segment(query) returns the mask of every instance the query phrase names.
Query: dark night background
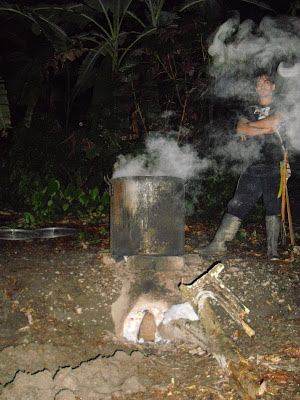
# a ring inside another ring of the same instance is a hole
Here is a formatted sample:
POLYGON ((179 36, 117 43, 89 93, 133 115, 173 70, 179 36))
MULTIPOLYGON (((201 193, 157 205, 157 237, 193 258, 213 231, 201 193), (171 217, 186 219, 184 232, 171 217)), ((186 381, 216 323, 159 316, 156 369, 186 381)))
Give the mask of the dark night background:
MULTIPOLYGON (((177 141, 181 144, 190 143, 199 151, 200 156, 210 155, 216 143, 208 128, 226 121, 228 131, 233 130, 235 121, 228 118, 232 109, 241 106, 232 99, 228 102, 214 98, 211 91, 212 80, 208 73, 210 58, 207 52, 211 37, 219 26, 238 11, 241 21, 251 19, 258 24, 264 16, 300 16, 297 1, 227 1, 215 0, 205 1, 192 8, 179 11, 188 2, 169 0, 163 2, 163 12, 156 21, 155 31, 130 45, 144 30, 135 18, 126 18, 117 38, 107 40, 103 48, 99 44, 103 38, 101 29, 79 16, 79 7, 74 14, 55 10, 55 6, 66 8, 81 4, 79 2, 21 0, 0 3, 0 76, 2 80, 2 99, 7 98, 10 108, 10 120, 2 130, 1 145, 0 188, 0 207, 25 212, 29 224, 49 222, 64 213, 87 213, 107 209, 105 176, 111 176, 114 164, 119 154, 134 154, 142 148, 148 131, 179 131, 183 126, 187 129, 184 134, 178 133, 177 141), (173 110, 174 114, 164 124, 159 116, 166 110, 173 110), (61 28, 61 32, 53 28, 52 23, 61 28), (9 12, 9 7, 21 13, 9 12)), ((195 208, 191 203, 190 211, 192 215, 207 217, 220 215, 234 190, 236 178, 227 168, 217 168, 201 178, 202 187, 201 198, 195 208)), ((136 0, 131 3, 130 9, 150 30, 151 24, 145 2, 136 0)), ((299 176, 296 153, 291 163, 295 172, 290 180, 293 209, 298 201, 297 181, 299 176)), ((87 7, 89 15, 108 29, 104 14, 87 7)))

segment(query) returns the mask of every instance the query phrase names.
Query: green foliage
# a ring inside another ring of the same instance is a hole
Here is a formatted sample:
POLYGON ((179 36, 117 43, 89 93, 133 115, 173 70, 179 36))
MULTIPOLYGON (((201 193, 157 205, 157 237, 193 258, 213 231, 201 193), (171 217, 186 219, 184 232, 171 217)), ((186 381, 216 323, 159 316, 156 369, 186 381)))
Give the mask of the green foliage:
MULTIPOLYGON (((25 212, 25 220, 30 226, 37 221, 48 221, 60 215, 107 211, 106 195, 100 195, 104 190, 104 175, 110 176, 116 157, 120 154, 128 154, 143 146, 145 137, 149 131, 176 131, 178 144, 205 142, 204 155, 209 145, 204 128, 213 114, 209 91, 207 39, 221 20, 206 19, 201 10, 210 1, 196 0, 169 2, 162 0, 83 0, 80 4, 59 2, 52 6, 25 7, 1 3, 0 46, 5 54, 0 60, 1 74, 7 84, 5 93, 0 92, 0 98, 8 100, 5 116, 0 105, 0 130, 10 108, 13 135, 9 139, 0 166, 0 201, 25 212)), ((195 190, 187 195, 188 215, 200 215, 205 218, 220 217, 235 189, 236 179, 228 171, 209 171, 195 186, 195 190)), ((263 2, 248 1, 262 8, 263 2)))
POLYGON ((9 104, 7 96, 7 92, 6 90, 4 81, 0 75, 0 131, 2 130, 5 132, 7 128, 11 126, 11 120, 9 104))
POLYGON ((27 226, 35 226, 37 223, 35 217, 31 213, 27 212, 26 211, 23 215, 26 227, 27 226))
POLYGON ((221 174, 217 171, 209 170, 201 182, 199 197, 199 201, 196 207, 196 214, 200 215, 204 219, 209 220, 212 218, 221 218, 221 217, 225 210, 228 202, 232 197, 236 186, 237 177, 233 175, 228 173, 221 174))
MULTIPOLYGON (((238 174, 231 172, 228 167, 228 172, 209 170, 205 175, 199 184, 198 195, 197 199, 198 201, 194 206, 194 215, 201 216, 202 219, 207 220, 211 220, 220 219, 226 210, 227 205, 229 201, 233 196, 235 191, 238 179, 238 174)), ((265 212, 262 200, 261 198, 255 205, 248 215, 244 218, 243 223, 244 227, 253 222, 264 223, 265 212)))
POLYGON ((72 185, 68 185, 65 189, 58 180, 54 178, 51 178, 46 186, 41 190, 36 190, 32 197, 32 211, 23 213, 26 224, 31 225, 31 226, 40 223, 48 223, 59 217, 67 215, 78 216, 96 214, 100 217, 106 215, 108 211, 109 197, 106 191, 101 196, 97 187, 86 191, 77 188, 72 185))
POLYGON ((24 211, 24 209, 31 207, 32 201, 32 195, 35 190, 41 190, 42 186, 42 180, 39 175, 27 169, 23 169, 20 164, 17 164, 12 167, 11 172, 9 176, 9 182, 3 183, 6 187, 5 191, 8 196, 4 199, 9 205, 15 209, 24 211))
MULTIPOLYGON (((59 109, 64 111, 62 124, 68 132, 72 129, 70 125, 72 113, 76 113, 76 103, 80 101, 80 96, 86 93, 89 89, 93 89, 93 98, 99 100, 99 81, 111 82, 110 90, 115 109, 121 110, 120 95, 131 96, 131 104, 127 101, 127 116, 130 108, 136 107, 140 109, 140 118, 144 120, 143 113, 152 114, 148 106, 154 104, 159 113, 168 109, 175 94, 180 104, 182 95, 192 88, 185 88, 183 76, 187 71, 185 66, 180 64, 185 60, 190 48, 195 45, 195 41, 187 40, 184 45, 178 44, 182 41, 180 31, 176 38, 174 34, 180 14, 174 9, 164 10, 165 0, 147 0, 142 2, 130 0, 123 1, 97 0, 85 0, 81 5, 41 6, 29 8, 7 5, 0 10, 11 19, 23 23, 26 28, 30 29, 32 38, 28 33, 27 43, 39 41, 39 46, 44 49, 20 47, 18 57, 23 59, 22 68, 25 70, 18 74, 19 85, 14 90, 22 95, 18 102, 28 107, 28 118, 24 121, 27 126, 31 126, 31 117, 38 100, 48 91, 50 98, 55 100, 59 109), (172 89, 163 105, 157 96, 153 104, 153 94, 149 96, 151 89, 165 90, 169 84, 163 84, 158 80, 155 86, 145 90, 144 82, 150 83, 161 74, 160 68, 171 79, 172 89), (174 75, 168 69, 168 58, 173 51, 179 55, 176 60, 171 56, 173 67, 179 72, 174 75), (120 75, 120 68, 126 64, 131 65, 134 60, 134 68, 124 68, 120 75), (159 42, 165 34, 168 39, 168 43, 159 42), (144 93, 147 98, 137 99, 144 93), (136 53, 141 54, 137 63, 136 53), (187 43, 191 43, 183 53, 187 43), (135 90, 140 85, 140 91, 135 90), (171 33, 166 35, 167 30, 171 33)), ((89 114, 93 126, 95 113, 91 107, 89 114)), ((185 110, 188 104, 183 100, 181 106, 185 103, 185 110)), ((101 108, 107 104, 102 100, 101 108)), ((9 25, 7 29, 15 29, 9 25)), ((154 115, 153 120, 158 118, 154 115)))
POLYGON ((239 230, 236 235, 236 237, 238 240, 245 241, 248 236, 248 232, 244 230, 239 230))

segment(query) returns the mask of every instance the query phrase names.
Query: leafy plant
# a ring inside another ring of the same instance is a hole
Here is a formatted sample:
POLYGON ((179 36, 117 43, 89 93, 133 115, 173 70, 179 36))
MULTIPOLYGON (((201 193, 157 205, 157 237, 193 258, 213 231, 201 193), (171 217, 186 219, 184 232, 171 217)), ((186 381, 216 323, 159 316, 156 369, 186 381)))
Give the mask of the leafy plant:
POLYGON ((24 219, 28 225, 33 225, 39 223, 48 223, 59 217, 66 215, 79 216, 93 214, 91 213, 101 216, 107 215, 108 209, 109 197, 106 191, 101 196, 97 187, 86 191, 77 188, 72 185, 68 185, 65 189, 58 180, 54 178, 51 178, 46 186, 41 190, 36 190, 33 195, 32 200, 32 210, 24 213, 24 219))
POLYGON ((249 236, 247 231, 245 230, 239 230, 236 235, 236 236, 239 240, 243 241, 249 236))
MULTIPOLYGON (((103 176, 110 175, 117 155, 131 153, 142 146, 149 131, 172 131, 180 144, 187 142, 200 147, 203 155, 212 147, 204 128, 213 118, 213 102, 208 91, 209 79, 206 73, 209 62, 206 40, 226 14, 218 11, 231 9, 231 2, 204 0, 169 2, 165 0, 85 0, 78 4, 62 2, 52 6, 47 5, 24 7, 0 2, 0 44, 3 55, 0 59, 0 73, 5 82, 5 98, 9 100, 13 134, 5 144, 5 156, 1 159, 0 172, 1 200, 27 211, 26 217, 29 224, 35 219, 49 220, 57 215, 89 212, 102 204, 103 176), (212 8, 209 17, 202 11, 215 3, 219 7, 212 8)), ((195 206, 193 193, 187 202, 189 213, 209 217, 221 215, 234 190, 236 181, 227 173, 210 173, 201 178, 201 192, 197 191, 199 202, 195 206)), ((266 9, 263 2, 249 0, 248 4, 266 9)))

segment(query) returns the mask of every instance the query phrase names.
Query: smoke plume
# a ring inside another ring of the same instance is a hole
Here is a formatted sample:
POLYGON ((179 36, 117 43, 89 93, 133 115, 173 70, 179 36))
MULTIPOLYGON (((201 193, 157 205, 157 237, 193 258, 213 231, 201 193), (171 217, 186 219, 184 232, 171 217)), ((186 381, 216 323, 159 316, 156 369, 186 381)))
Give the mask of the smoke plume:
POLYGON ((149 135, 145 144, 145 149, 143 153, 136 156, 128 155, 126 156, 122 155, 118 157, 113 178, 132 176, 165 176, 178 177, 186 181, 193 178, 202 171, 208 168, 210 162, 206 159, 199 159, 198 154, 194 148, 187 144, 183 146, 179 146, 175 139, 165 137, 161 135, 149 135))
POLYGON ((220 26, 213 38, 208 51, 212 58, 211 74, 214 79, 215 94, 222 99, 237 99, 243 101, 258 101, 252 96, 255 94, 254 77, 263 71, 268 74, 277 71, 276 87, 277 95, 277 109, 286 115, 286 132, 294 149, 300 151, 300 111, 299 107, 300 95, 300 66, 299 62, 300 46, 300 18, 283 16, 278 18, 264 17, 258 26, 251 20, 247 20, 240 23, 239 15, 237 14, 220 26))

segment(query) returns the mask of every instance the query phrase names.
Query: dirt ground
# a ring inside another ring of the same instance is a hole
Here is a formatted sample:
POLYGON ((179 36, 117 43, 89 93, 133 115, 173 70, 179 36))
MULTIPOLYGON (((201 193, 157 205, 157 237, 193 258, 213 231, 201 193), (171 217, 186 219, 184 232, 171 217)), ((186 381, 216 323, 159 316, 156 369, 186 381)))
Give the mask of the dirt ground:
MULTIPOLYGON (((116 310, 123 308, 122 301, 126 285, 136 283, 138 273, 129 268, 128 259, 113 259, 109 252, 108 235, 105 230, 82 225, 78 227, 85 240, 74 237, 10 241, 0 240, 0 298, 1 302, 0 357, 0 394, 2 400, 53 400, 150 399, 237 400, 241 398, 231 386, 216 360, 196 343, 180 342, 160 343, 148 342, 141 344, 130 342, 118 336, 116 330, 116 310)), ((266 242, 263 227, 247 227, 248 236, 242 240, 237 238, 230 244, 227 255, 220 258, 195 256, 194 247, 199 244, 206 245, 214 234, 206 224, 195 223, 186 227, 186 254, 179 263, 174 258, 174 266, 160 272, 160 278, 174 293, 180 282, 190 283, 217 261, 221 261, 225 267, 221 275, 222 282, 251 310, 245 321, 256 333, 251 338, 227 315, 219 315, 224 330, 267 386, 263 399, 282 400, 300 399, 299 379, 299 297, 298 284, 299 262, 299 245, 291 252, 280 249, 283 260, 279 262, 268 262, 265 253, 266 242)), ((212 304, 217 314, 219 310, 217 305, 212 304)))

